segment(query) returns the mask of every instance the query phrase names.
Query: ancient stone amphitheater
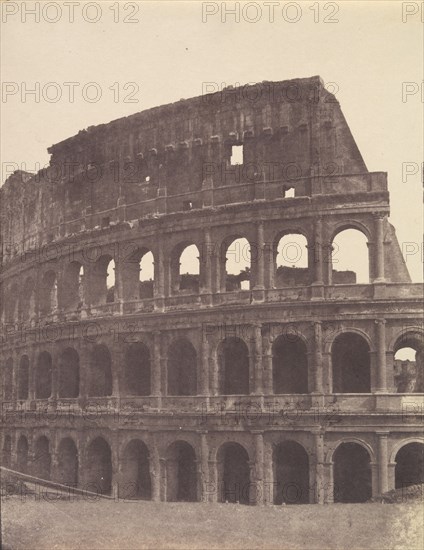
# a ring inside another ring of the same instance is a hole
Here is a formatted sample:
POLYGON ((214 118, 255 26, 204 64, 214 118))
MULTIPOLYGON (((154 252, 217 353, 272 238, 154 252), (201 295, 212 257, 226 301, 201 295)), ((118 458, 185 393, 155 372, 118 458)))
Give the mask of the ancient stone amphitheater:
POLYGON ((422 439, 423 368, 422 285, 411 283, 389 215, 387 173, 368 171, 336 99, 317 77, 231 88, 148 110, 86 130, 50 148, 50 165, 35 175, 17 170, 1 187, 2 418, 1 452, 3 466, 39 478, 119 498, 164 501, 240 502, 254 504, 361 502, 393 489, 422 482, 422 439), (336 270, 334 240, 344 230, 355 230, 364 241, 369 260, 369 282, 357 284, 354 272, 336 270), (283 264, 284 248, 303 240, 303 267, 283 264), (398 352, 408 347, 416 357, 405 362, 398 352))

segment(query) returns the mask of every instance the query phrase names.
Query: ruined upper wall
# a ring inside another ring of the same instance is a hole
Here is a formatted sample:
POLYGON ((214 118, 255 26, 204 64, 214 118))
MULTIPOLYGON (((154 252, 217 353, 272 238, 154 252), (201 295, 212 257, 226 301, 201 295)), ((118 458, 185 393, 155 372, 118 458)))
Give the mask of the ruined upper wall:
POLYGON ((76 135, 49 148, 51 155, 50 166, 30 179, 14 174, 1 189, 1 225, 3 241, 32 246, 111 221, 142 218, 157 213, 170 213, 186 209, 248 201, 259 198, 271 200, 284 197, 284 189, 294 186, 296 196, 370 192, 387 192, 385 174, 369 174, 335 97, 325 89, 319 77, 278 82, 266 82, 222 91, 158 107, 82 131, 76 135), (238 166, 230 165, 234 145, 243 146, 243 164, 238 166))

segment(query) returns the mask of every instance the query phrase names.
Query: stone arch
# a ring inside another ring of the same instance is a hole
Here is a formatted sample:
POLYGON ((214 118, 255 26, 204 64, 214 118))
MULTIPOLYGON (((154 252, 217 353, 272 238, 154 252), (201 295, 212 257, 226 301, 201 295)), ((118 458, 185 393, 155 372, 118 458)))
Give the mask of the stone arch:
POLYGON ((11 401, 13 396, 13 358, 9 357, 5 362, 4 366, 4 370, 2 378, 3 378, 3 397, 5 401, 11 401))
POLYGON ((44 434, 35 441, 33 475, 42 479, 50 480, 51 472, 51 458, 50 443, 48 438, 44 434))
POLYGON ((51 397, 52 391, 52 358, 49 352, 43 350, 38 356, 37 360, 35 376, 35 395, 36 399, 46 399, 51 397))
POLYGON ((19 301, 18 303, 19 290, 17 282, 13 282, 10 286, 8 290, 8 294, 6 298, 6 318, 8 322, 12 323, 18 321, 18 315, 19 301))
POLYGON ((272 345, 273 367, 273 391, 277 394, 301 394, 308 393, 308 356, 306 344, 302 338, 294 334, 284 334, 276 338, 272 345))
POLYGON ((2 465, 7 468, 11 468, 12 450, 12 442, 11 435, 7 434, 4 437, 3 443, 2 454, 2 465))
POLYGON ((168 395, 197 395, 197 353, 191 342, 185 338, 181 338, 171 343, 168 349, 168 367, 167 371, 168 379, 168 395))
POLYGON ((170 275, 171 289, 173 293, 181 291, 189 291, 198 294, 200 286, 200 252, 197 244, 191 241, 185 241, 175 246, 171 251, 170 270, 170 275))
POLYGON ((371 389, 371 372, 370 349, 369 344, 365 338, 357 332, 347 329, 346 331, 340 332, 333 340, 331 347, 332 379, 333 381, 333 393, 370 393, 371 389))
POLYGON ((405 444, 396 452, 395 463, 395 489, 401 489, 413 485, 418 485, 422 486, 424 482, 424 442, 410 442, 405 444))
POLYGON ((284 440, 273 446, 274 493, 274 504, 305 504, 309 503, 309 455, 305 448, 299 442, 292 440, 284 440))
POLYGON ((366 226, 358 222, 347 222, 339 224, 333 231, 332 237, 330 242, 331 246, 331 267, 329 275, 331 284, 356 284, 354 283, 368 284, 371 279, 371 266, 372 264, 371 251, 368 246, 370 239, 370 234, 366 226), (339 243, 336 241, 339 236, 339 243))
POLYGON ((333 454, 333 458, 334 502, 366 502, 372 497, 372 480, 371 457, 367 447, 357 442, 351 442, 343 441, 338 444, 333 454))
POLYGON ((188 442, 181 440, 177 440, 169 445, 166 452, 166 498, 167 502, 180 501, 194 502, 198 500, 198 482, 196 453, 193 447, 188 442))
POLYGON ((90 290, 91 296, 91 300, 94 305, 99 305, 107 303, 111 303, 115 301, 115 262, 113 258, 110 254, 104 254, 97 259, 92 268, 90 290))
POLYGON ((91 397, 103 397, 112 395, 113 388, 112 365, 111 355, 108 347, 104 344, 98 344, 93 347, 90 356, 90 365, 89 382, 88 395, 91 397))
POLYGON ((59 357, 58 374, 59 374, 58 395, 62 398, 75 398, 79 396, 80 372, 80 364, 78 352, 73 347, 68 347, 63 350, 59 357))
POLYGON ((83 264, 77 261, 71 261, 66 266, 64 270, 62 284, 62 303, 64 308, 68 310, 75 310, 82 307, 84 300, 84 268, 83 264))
POLYGON ((150 248, 143 246, 136 246, 134 251, 125 259, 124 271, 124 275, 125 296, 127 300, 136 300, 152 298, 154 293, 154 283, 155 279, 154 266, 154 255, 150 248))
POLYGON ((220 342, 217 352, 218 356, 220 388, 221 395, 248 395, 250 390, 249 385, 250 372, 249 363, 249 350, 247 345, 241 338, 235 337, 229 337, 220 342))
POLYGON ((393 364, 394 370, 394 380, 397 393, 424 393, 424 335, 420 330, 411 330, 403 331, 396 339, 393 344, 392 348, 394 355, 394 360, 393 364), (395 356, 408 348, 414 351, 414 357, 403 360, 395 356))
POLYGON ((47 315, 53 312, 57 307, 57 273, 51 269, 46 271, 43 275, 41 279, 40 285, 39 304, 39 308, 42 315, 47 315))
POLYGON ((29 360, 28 356, 24 354, 21 357, 19 365, 18 376, 18 381, 17 396, 18 400, 27 400, 29 393, 29 360))
POLYGON ((78 481, 79 460, 77 447, 74 441, 71 437, 65 437, 60 442, 58 448, 58 457, 57 480, 61 484, 73 487, 77 487, 78 481))
POLYGON ((108 442, 103 437, 99 436, 90 442, 86 450, 85 477, 86 475, 86 487, 89 491, 104 495, 110 495, 112 491, 112 457, 111 448, 108 442))
POLYGON ((221 292, 229 291, 246 290, 251 289, 252 283, 252 274, 251 245, 250 241, 246 236, 239 234, 226 237, 222 242, 220 249, 220 270, 221 292))
POLYGON ((250 492, 251 483, 250 480, 250 465, 249 454, 245 447, 239 443, 233 442, 225 442, 219 448, 217 452, 218 481, 219 495, 219 502, 225 502, 247 504, 251 503, 250 492))
POLYGON ((127 395, 146 396, 151 394, 151 364, 150 351, 147 345, 141 342, 136 342, 129 345, 125 353, 125 358, 124 362, 125 366, 124 372, 125 378, 124 390, 127 395))
POLYGON ((36 307, 35 284, 35 280, 31 277, 27 277, 25 280, 21 300, 21 317, 29 320, 34 318, 36 313, 36 307))
POLYGON ((23 473, 27 473, 28 469, 28 453, 29 447, 27 438, 23 435, 21 435, 18 440, 17 445, 17 470, 23 473))
POLYGON ((310 269, 308 248, 309 244, 308 236, 305 231, 298 229, 287 229, 277 233, 273 242, 273 274, 274 288, 281 288, 287 286, 304 286, 308 285, 312 282, 313 274, 310 269))
POLYGON ((150 464, 149 452, 145 443, 139 439, 133 439, 128 442, 123 451, 121 457, 121 482, 119 488, 119 497, 125 499, 134 499, 151 500, 151 487, 150 464))

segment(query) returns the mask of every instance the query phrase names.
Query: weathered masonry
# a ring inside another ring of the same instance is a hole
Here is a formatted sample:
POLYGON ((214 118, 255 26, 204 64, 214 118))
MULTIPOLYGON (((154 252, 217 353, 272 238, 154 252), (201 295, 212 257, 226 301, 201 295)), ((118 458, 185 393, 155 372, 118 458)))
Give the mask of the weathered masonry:
POLYGON ((2 464, 32 475, 125 498, 177 501, 241 502, 254 504, 360 502, 392 489, 422 482, 423 331, 422 320, 423 286, 411 283, 389 215, 387 174, 368 172, 338 103, 317 77, 236 88, 156 108, 86 130, 50 148, 50 166, 35 175, 16 171, 0 189, 2 254, 1 288, 2 464), (345 230, 356 230, 368 254, 368 282, 358 283, 354 272, 337 270, 334 241, 345 230), (280 262, 284 243, 303 240, 303 267, 280 262), (398 353, 407 348, 415 354, 407 360, 398 353))

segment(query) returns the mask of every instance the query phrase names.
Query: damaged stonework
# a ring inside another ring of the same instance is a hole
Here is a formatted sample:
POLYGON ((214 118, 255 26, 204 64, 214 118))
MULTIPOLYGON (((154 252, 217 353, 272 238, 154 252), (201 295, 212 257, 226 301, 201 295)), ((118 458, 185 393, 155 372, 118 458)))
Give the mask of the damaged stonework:
POLYGON ((0 449, 3 465, 35 476, 121 498, 254 504, 362 502, 401 487, 422 483, 423 332, 422 317, 423 287, 411 282, 393 226, 388 221, 390 209, 386 172, 368 172, 338 102, 317 77, 246 86, 243 94, 236 88, 155 108, 85 130, 49 148, 50 165, 38 173, 14 172, 0 190, 1 269, 0 280, 2 333, 0 351, 3 408, 0 449), (368 263, 367 282, 359 284, 356 272, 339 269, 334 253, 337 236, 348 228, 360 233, 368 263), (282 241, 302 237, 304 268, 280 262, 282 241), (416 358, 402 359, 406 349, 416 358))

